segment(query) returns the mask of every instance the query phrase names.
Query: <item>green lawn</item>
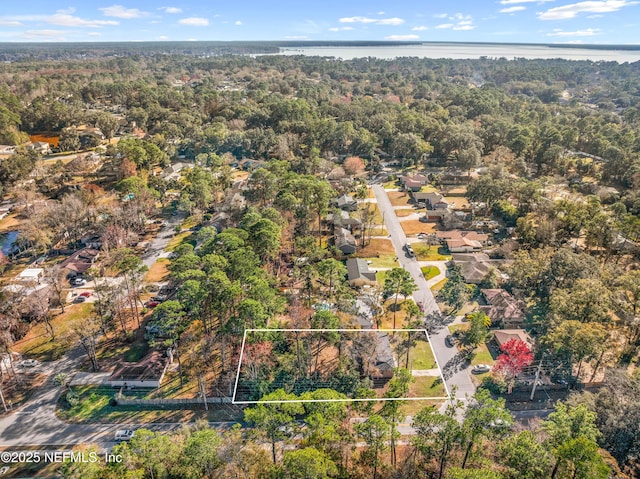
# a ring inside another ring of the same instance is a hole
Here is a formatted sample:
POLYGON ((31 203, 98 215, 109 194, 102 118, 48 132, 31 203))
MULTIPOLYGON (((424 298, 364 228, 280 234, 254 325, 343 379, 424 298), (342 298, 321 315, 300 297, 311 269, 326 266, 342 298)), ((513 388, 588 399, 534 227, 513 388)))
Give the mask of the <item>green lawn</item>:
POLYGON ((445 254, 446 252, 445 248, 437 245, 416 244, 413 247, 416 257, 420 261, 445 261, 451 259, 451 255, 445 254))
POLYGON ((446 395, 444 385, 440 376, 422 376, 418 377, 415 377, 415 382, 410 385, 409 397, 423 397, 427 398, 432 397, 442 397, 446 395))
POLYGON ((425 266, 421 268, 421 270, 426 280, 432 279, 433 278, 440 274, 440 270, 438 267, 434 266, 425 266))
MULTIPOLYGON (((428 341, 421 341, 417 341, 416 346, 411 349, 409 357, 411 368, 415 370, 424 370, 433 369, 437 367, 431 347, 428 341)), ((413 334, 419 334, 418 332, 413 334)))
POLYGON ((374 269, 379 268, 391 268, 399 266, 395 255, 383 255, 379 257, 362 258, 367 261, 371 261, 370 268, 374 269))
POLYGON ((384 286, 385 277, 386 279, 387 270, 382 270, 384 271, 378 271, 376 274, 376 279, 378 284, 382 286, 383 284, 384 286))
POLYGON ((69 335, 72 328, 79 320, 91 314, 93 307, 93 303, 83 303, 70 305, 65 308, 65 313, 62 313, 53 318, 52 323, 56 339, 52 341, 47 331, 43 322, 38 323, 32 327, 25 337, 14 345, 14 351, 18 352, 29 358, 36 359, 40 361, 50 361, 59 359, 68 350, 70 343, 69 335))

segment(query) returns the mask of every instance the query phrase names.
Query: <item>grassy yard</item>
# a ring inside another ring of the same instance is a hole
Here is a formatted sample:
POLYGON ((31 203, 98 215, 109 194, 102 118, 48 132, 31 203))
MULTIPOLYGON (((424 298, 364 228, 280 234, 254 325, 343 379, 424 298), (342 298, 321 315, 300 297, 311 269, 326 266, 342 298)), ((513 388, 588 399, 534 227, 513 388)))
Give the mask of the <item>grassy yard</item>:
POLYGON ((444 254, 446 249, 437 245, 429 245, 426 243, 415 243, 413 247, 416 257, 420 261, 443 261, 450 260, 452 256, 444 254))
POLYGON ((194 227, 201 222, 200 221, 196 216, 189 216, 182 222, 181 227, 184 229, 189 229, 194 227))
POLYGON ((378 271, 376 274, 376 280, 378 284, 382 286, 384 283, 386 277, 387 271, 388 270, 384 270, 382 271, 378 271))
POLYGON ((412 401, 407 401, 407 403, 401 406, 401 412, 407 416, 414 416, 421 410, 427 407, 433 406, 437 409, 439 409, 443 402, 442 400, 410 400, 412 401))
MULTIPOLYGON (((381 329, 393 329, 394 327, 393 323, 394 311, 394 299, 390 299, 385 302, 383 306, 384 310, 381 320, 381 329)), ((400 298, 397 304, 398 309, 396 313, 396 323, 395 328, 400 329, 402 328, 406 318, 406 312, 403 306, 404 301, 400 298)))
MULTIPOLYGON (((473 356, 471 360, 471 367, 480 364, 484 364, 492 366, 495 362, 485 343, 481 343, 473 352, 473 356)), ((469 327, 468 323, 464 324, 459 324, 448 326, 449 331, 453 334, 457 331, 465 331, 469 327)), ((479 384, 484 377, 491 372, 477 375, 472 375, 475 383, 479 384)))
POLYGON ((406 221, 401 221, 401 225, 404 231, 405 235, 415 235, 422 232, 423 233, 430 234, 435 232, 434 223, 424 223, 417 220, 404 220, 406 221))
MULTIPOLYGON (((63 394, 59 400, 57 412, 58 417, 66 421, 74 423, 108 423, 185 422, 206 419, 210 421, 225 421, 241 419, 241 411, 228 404, 218 407, 210 405, 210 411, 184 409, 184 406, 125 406, 114 406, 111 401, 118 389, 92 386, 72 387, 78 398, 77 404, 70 406, 65 398, 67 394, 63 394)), ((144 399, 153 395, 153 391, 147 390, 135 390, 126 392, 126 397, 144 399)))
POLYGON ((74 304, 67 307, 65 313, 60 314, 52 320, 52 324, 56 339, 52 341, 45 328, 43 323, 36 324, 27 334, 25 338, 17 342, 14 347, 14 351, 18 352, 30 358, 37 359, 41 361, 51 361, 59 358, 67 351, 69 344, 68 335, 73 326, 77 324, 79 320, 91 314, 93 307, 92 303, 83 303, 79 304, 74 304))
POLYGON ((470 204, 469 200, 467 198, 458 196, 446 196, 445 195, 444 200, 451 204, 454 204, 456 207, 461 208, 468 208, 470 204))
POLYGON ((410 197, 408 193, 403 191, 391 191, 387 193, 390 201, 393 206, 406 206, 412 204, 409 203, 410 197))
MULTIPOLYGON (((416 346, 412 348, 409 355, 409 359, 412 369, 417 370, 425 370, 437 368, 432 349, 428 341, 419 340, 421 341, 417 341, 416 346)), ((421 333, 413 333, 417 335, 421 333)))
POLYGON ((365 247, 358 250, 355 256, 362 258, 381 257, 387 255, 391 255, 395 256, 395 250, 393 244, 391 240, 379 238, 372 238, 369 243, 365 245, 365 247))
POLYGON ((429 280, 439 275, 440 274, 440 270, 438 267, 434 266, 425 266, 421 268, 421 270, 426 280, 429 280))
POLYGON ((164 281, 167 277, 169 273, 167 268, 171 261, 167 258, 158 258, 158 260, 153 264, 149 270, 145 275, 145 281, 150 282, 159 282, 164 281))
POLYGON ((371 261, 370 268, 374 269, 379 268, 393 268, 399 266, 396 255, 383 255, 385 256, 366 258, 362 258, 368 261, 371 261))
POLYGON ((187 240, 192 234, 190 231, 186 231, 177 234, 172 237, 164 251, 172 251, 187 240))
POLYGON ((448 278, 443 278, 443 279, 432 286, 430 288, 432 292, 436 292, 440 291, 448 280, 448 278))
POLYGON ((409 216, 412 214, 416 213, 420 213, 420 210, 414 209, 397 209, 399 210, 394 210, 396 215, 400 218, 409 216))

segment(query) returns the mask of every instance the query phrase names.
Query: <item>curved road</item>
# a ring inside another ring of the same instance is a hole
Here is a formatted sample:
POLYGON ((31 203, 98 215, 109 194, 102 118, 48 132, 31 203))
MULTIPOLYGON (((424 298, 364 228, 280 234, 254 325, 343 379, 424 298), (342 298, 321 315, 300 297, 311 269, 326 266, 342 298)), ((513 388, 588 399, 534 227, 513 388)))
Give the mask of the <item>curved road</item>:
MULTIPOLYGON (((393 244, 401 267, 408 271, 415 281, 418 288, 413 295, 414 301, 423 305, 425 314, 436 313, 441 314, 436 301, 421 271, 419 263, 415 257, 407 257, 403 248, 407 243, 407 239, 387 194, 382 185, 377 184, 372 186, 378 205, 383 216, 386 227, 393 244)), ((455 396, 461 399, 474 394, 476 390, 468 371, 457 366, 460 362, 460 356, 456 348, 450 348, 446 346, 444 341, 448 333, 447 328, 443 328, 429 336, 430 342, 438 365, 444 373, 445 382, 450 392, 455 385, 455 396)))

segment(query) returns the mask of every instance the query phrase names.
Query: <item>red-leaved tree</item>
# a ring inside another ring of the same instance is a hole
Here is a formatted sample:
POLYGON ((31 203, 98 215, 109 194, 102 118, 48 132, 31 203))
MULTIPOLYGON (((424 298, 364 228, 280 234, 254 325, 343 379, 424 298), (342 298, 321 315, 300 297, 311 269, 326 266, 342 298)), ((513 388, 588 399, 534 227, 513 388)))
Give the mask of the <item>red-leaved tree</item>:
POLYGON ((501 346, 501 353, 498 357, 494 369, 497 373, 504 375, 508 390, 508 394, 511 394, 514 383, 517 376, 524 368, 532 363, 533 359, 533 355, 528 345, 522 340, 515 338, 511 339, 501 346))

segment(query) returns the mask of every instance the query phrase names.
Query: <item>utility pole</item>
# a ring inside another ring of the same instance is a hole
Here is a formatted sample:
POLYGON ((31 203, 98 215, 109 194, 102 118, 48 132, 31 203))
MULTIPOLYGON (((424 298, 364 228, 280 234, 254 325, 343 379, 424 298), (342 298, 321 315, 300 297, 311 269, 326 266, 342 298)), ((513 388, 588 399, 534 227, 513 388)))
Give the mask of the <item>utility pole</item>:
POLYGON ((530 401, 532 401, 534 397, 541 370, 543 362, 542 358, 539 363, 538 369, 537 369, 534 381, 530 398, 530 401))

